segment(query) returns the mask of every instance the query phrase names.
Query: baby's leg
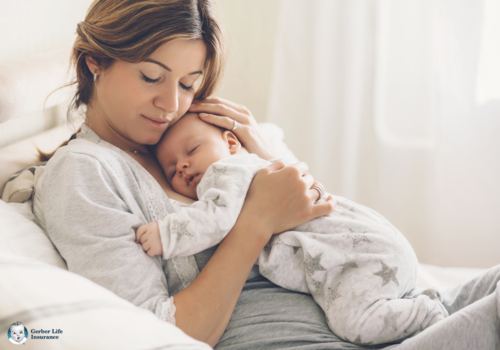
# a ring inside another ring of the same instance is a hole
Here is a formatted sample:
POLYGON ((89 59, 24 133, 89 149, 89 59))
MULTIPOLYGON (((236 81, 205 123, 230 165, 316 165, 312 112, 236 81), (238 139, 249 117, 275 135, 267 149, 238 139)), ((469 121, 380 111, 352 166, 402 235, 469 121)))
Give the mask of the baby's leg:
POLYGON ((409 298, 401 298, 401 290, 405 288, 401 270, 399 274, 395 263, 387 259, 387 264, 383 262, 362 264, 363 263, 347 264, 348 268, 336 276, 327 274, 325 283, 318 289, 311 288, 312 295, 325 312, 329 326, 336 335, 348 341, 363 345, 386 343, 406 338, 417 333, 443 319, 448 314, 435 293, 424 291, 420 294, 414 294, 409 298))

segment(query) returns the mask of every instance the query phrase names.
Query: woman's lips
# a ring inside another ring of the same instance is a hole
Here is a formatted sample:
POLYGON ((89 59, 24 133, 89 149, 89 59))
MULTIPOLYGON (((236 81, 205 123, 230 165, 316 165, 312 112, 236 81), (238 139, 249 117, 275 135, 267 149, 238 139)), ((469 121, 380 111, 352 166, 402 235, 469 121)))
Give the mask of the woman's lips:
POLYGON ((170 119, 164 120, 166 121, 162 120, 161 121, 152 119, 147 117, 143 115, 141 115, 148 123, 151 126, 156 129, 163 129, 167 127, 170 121, 170 119))

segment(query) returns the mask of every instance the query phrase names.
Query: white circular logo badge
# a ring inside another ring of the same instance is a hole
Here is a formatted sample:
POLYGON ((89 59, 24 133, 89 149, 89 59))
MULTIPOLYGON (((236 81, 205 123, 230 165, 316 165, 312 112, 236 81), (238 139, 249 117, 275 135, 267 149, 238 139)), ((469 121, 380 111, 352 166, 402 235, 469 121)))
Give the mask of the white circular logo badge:
POLYGON ((10 327, 8 331, 8 337, 10 341, 14 344, 18 345, 23 344, 25 343, 28 337, 28 331, 24 325, 20 322, 14 322, 10 327))

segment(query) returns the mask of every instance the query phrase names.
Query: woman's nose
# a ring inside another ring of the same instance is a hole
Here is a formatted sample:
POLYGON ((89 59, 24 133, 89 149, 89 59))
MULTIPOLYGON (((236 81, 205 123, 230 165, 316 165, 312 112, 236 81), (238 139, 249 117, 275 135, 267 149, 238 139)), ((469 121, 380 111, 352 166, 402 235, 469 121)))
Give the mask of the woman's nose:
POLYGON ((163 89, 161 89, 159 94, 154 100, 154 105, 159 108, 163 109, 167 114, 175 113, 178 109, 178 92, 177 85, 172 82, 168 82, 163 89))

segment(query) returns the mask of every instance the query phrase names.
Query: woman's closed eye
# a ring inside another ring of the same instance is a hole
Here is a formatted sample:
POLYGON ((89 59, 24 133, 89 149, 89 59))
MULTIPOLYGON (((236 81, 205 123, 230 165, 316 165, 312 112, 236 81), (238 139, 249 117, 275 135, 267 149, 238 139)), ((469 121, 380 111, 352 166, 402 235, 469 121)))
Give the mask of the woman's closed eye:
POLYGON ((193 86, 187 86, 180 82, 179 83, 179 84, 183 90, 188 91, 189 91, 193 90, 193 86))
POLYGON ((143 73, 141 72, 144 82, 145 80, 148 83, 155 83, 159 82, 160 78, 154 79, 150 78, 143 73))
MULTIPOLYGON (((147 82, 148 83, 154 84, 159 82, 161 78, 153 79, 147 76, 143 73, 141 72, 143 80, 147 82)), ((184 90, 187 91, 191 91, 193 90, 193 86, 187 86, 184 84, 180 82, 179 83, 180 87, 184 90)))

